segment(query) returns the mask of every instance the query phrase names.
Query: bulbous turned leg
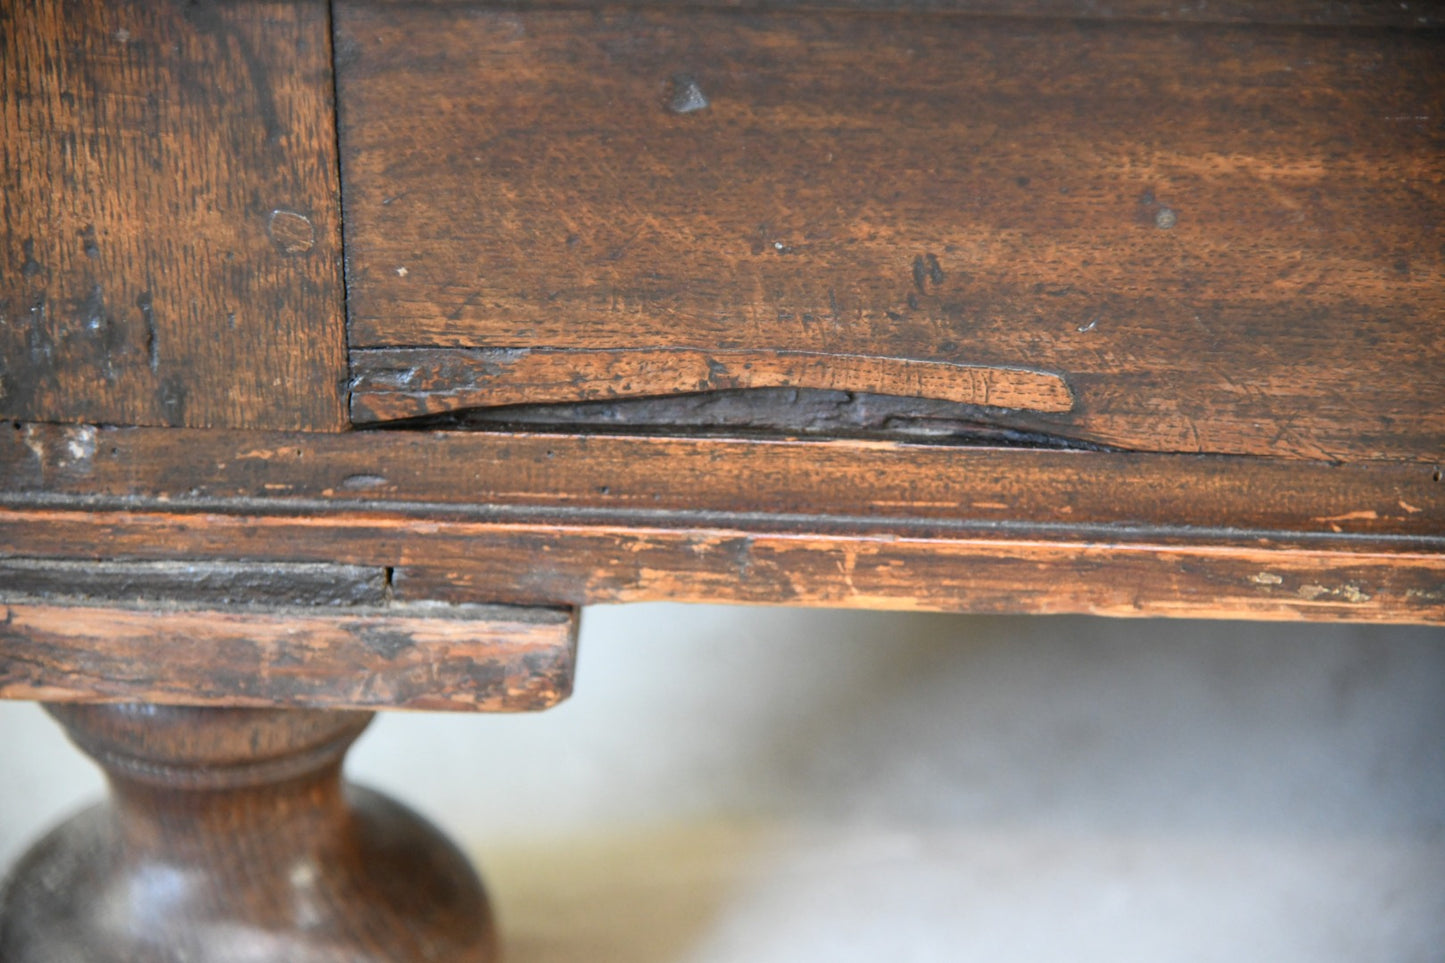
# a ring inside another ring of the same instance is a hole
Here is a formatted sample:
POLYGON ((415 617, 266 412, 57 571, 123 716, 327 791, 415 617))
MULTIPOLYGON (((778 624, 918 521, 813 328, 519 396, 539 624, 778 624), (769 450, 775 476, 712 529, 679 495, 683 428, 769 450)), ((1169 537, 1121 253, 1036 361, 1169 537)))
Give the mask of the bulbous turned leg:
POLYGON ((435 961, 478 963, 495 959, 492 923, 480 882, 461 854, 425 820, 380 794, 344 784, 339 774, 344 753, 370 720, 370 712, 222 709, 95 705, 49 707, 76 743, 105 769, 112 797, 54 830, 25 856, 0 894, 0 959, 10 963, 273 963, 349 963, 435 961))

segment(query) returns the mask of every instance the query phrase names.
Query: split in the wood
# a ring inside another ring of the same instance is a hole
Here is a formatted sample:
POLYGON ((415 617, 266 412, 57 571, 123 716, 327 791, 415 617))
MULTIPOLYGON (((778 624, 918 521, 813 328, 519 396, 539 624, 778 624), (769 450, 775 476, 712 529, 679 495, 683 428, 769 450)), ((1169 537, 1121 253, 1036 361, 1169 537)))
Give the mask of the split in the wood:
POLYGON ((1062 433, 1057 427, 1042 425, 1028 414, 943 401, 856 392, 803 388, 776 388, 714 391, 646 398, 474 408, 377 424, 372 427, 413 430, 538 430, 583 431, 590 434, 853 438, 1033 449, 1115 450, 1108 446, 1062 433))
POLYGON ((502 424, 638 428, 751 430, 784 434, 887 435, 973 440, 1045 447, 1075 447, 1069 440, 1009 420, 1011 413, 1058 414, 1072 410, 1074 396, 1061 375, 1024 368, 796 351, 710 351, 686 349, 579 351, 550 349, 394 348, 354 351, 353 418, 359 424, 407 421, 441 415, 457 416, 442 424, 464 427, 502 424))

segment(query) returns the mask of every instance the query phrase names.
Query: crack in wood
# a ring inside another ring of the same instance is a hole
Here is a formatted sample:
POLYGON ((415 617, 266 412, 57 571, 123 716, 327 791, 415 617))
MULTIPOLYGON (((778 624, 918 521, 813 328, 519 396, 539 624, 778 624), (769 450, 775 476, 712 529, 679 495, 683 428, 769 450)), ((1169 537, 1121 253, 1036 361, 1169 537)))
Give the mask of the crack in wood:
POLYGON ((996 412, 1017 411, 1050 414, 1070 412, 1075 396, 1061 375, 1022 367, 977 365, 878 356, 783 350, 621 349, 609 350, 391 348, 353 351, 352 414, 357 423, 376 423, 487 408, 553 405, 549 419, 513 411, 523 422, 594 423, 639 417, 642 423, 685 424, 699 412, 698 395, 717 399, 703 404, 702 426, 712 421, 731 427, 808 431, 843 429, 860 420, 874 430, 888 430, 883 421, 950 420, 986 427, 996 422, 996 412), (857 396, 894 399, 869 405, 869 413, 828 417, 826 409, 854 408, 857 396), (650 403, 605 409, 579 407, 591 402, 619 402, 650 398, 650 403))
POLYGON ((381 430, 445 430, 478 431, 515 430, 577 431, 592 434, 632 434, 700 437, 715 436, 852 438, 1016 448, 1104 451, 1119 450, 1063 430, 1066 426, 1042 425, 1028 414, 935 400, 853 392, 798 388, 777 388, 701 392, 660 397, 474 408, 369 426, 381 430))

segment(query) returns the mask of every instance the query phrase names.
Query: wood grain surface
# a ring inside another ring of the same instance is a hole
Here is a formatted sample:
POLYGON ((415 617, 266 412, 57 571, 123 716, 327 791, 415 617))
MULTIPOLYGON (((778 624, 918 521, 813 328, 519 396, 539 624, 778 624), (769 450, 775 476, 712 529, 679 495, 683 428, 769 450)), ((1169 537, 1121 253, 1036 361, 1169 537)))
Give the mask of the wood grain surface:
POLYGON ((356 422, 382 422, 480 407, 646 397, 660 394, 788 387, 824 391, 888 395, 970 405, 1052 412, 1069 411, 1074 401, 1068 386, 1058 375, 1019 368, 990 367, 884 357, 793 351, 758 352, 674 349, 598 351, 507 349, 373 349, 354 352, 351 414, 356 422))
POLYGON ((516 529, 503 547, 464 553, 441 543, 413 553, 418 564, 396 569, 398 593, 465 598, 504 584, 514 601, 570 597, 589 604, 660 600, 995 614, 1089 614, 1098 616, 1424 623, 1445 623, 1445 561, 1439 552, 1319 549, 1262 542, 1252 545, 1061 539, 1034 542, 983 537, 885 538, 842 532, 790 535, 731 530, 605 532, 568 529, 551 538, 516 529), (533 552, 544 561, 522 578, 507 578, 508 552, 533 552))
POLYGON ((1445 536, 1445 464, 1383 463, 1340 464, 1277 459, 998 448, 849 440, 579 436, 540 433, 369 431, 338 435, 24 425, 0 433, 0 504, 19 510, 55 507, 115 510, 156 507, 204 513, 211 509, 265 515, 303 515, 355 510, 401 512, 437 519, 664 525, 856 526, 884 534, 924 531, 1171 533, 1171 537, 1377 537, 1436 542, 1445 536))
POLYGON ((278 607, 184 608, 149 602, 140 607, 0 599, 0 697, 43 701, 136 702, 201 706, 270 706, 506 712, 543 710, 563 701, 571 692, 575 652, 575 620, 563 611, 419 603, 336 611, 278 607))
POLYGON ((0 555, 65 559, 80 545, 101 558, 280 560, 390 566, 397 597, 545 604, 654 600, 724 601, 947 610, 1437 622, 1445 619, 1445 484, 1440 467, 1410 463, 1329 464, 1280 459, 970 448, 847 441, 824 442, 360 431, 334 435, 30 427, 8 434, 0 448, 0 555))
MULTIPOLYGON (((964 16, 921 17, 683 11, 475 10, 452 5, 408 7, 344 0, 335 8, 353 348, 551 349, 586 397, 600 351, 725 351, 764 363, 784 351, 1047 371, 1066 381, 1077 401, 1069 410, 1014 418, 1017 426, 1134 450, 1267 455, 1324 460, 1437 459, 1445 432, 1445 341, 1435 320, 1445 308, 1445 146, 1442 42, 1438 31, 964 16)), ((695 390, 696 372, 656 365, 645 389, 656 394, 695 390)))
POLYGON ((688 601, 970 612, 1445 623, 1445 553, 1438 538, 1421 544, 1345 537, 1300 540, 1243 532, 1207 539, 1122 530, 1028 538, 1017 532, 926 532, 895 534, 858 525, 795 525, 782 530, 748 518, 711 526, 694 519, 674 525, 447 520, 359 509, 305 517, 174 511, 157 506, 149 510, 0 510, 0 552, 60 557, 81 543, 97 554, 150 558, 262 559, 284 553, 290 558, 391 563, 399 593, 543 605, 646 601, 688 601))
POLYGON ((448 604, 431 600, 394 601, 390 572, 383 567, 294 562, 191 559, 180 561, 37 559, 0 558, 0 697, 61 701, 140 701, 159 704, 525 711, 550 707, 570 695, 576 647, 576 614, 560 609, 448 604))
POLYGON ((329 17, 325 1, 222 3, 0 1, 0 415, 38 420, 102 423, 336 430, 346 425, 344 319, 329 17))

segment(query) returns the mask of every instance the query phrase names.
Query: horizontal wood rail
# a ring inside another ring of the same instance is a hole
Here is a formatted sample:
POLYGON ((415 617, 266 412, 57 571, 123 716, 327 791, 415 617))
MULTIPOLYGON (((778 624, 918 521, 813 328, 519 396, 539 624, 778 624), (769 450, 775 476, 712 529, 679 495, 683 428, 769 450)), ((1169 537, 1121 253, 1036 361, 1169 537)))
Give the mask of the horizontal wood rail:
POLYGON ((49 701, 109 701, 201 706, 296 706, 347 709, 386 708, 481 711, 522 711, 549 708, 571 694, 577 618, 567 610, 441 603, 421 600, 395 601, 385 570, 343 565, 190 560, 184 563, 64 561, 0 558, 0 697, 49 701))
POLYGON ((1328 464, 1275 459, 975 448, 887 443, 655 438, 452 432, 255 433, 20 426, 0 437, 0 555, 65 558, 80 544, 100 558, 316 561, 392 568, 396 598, 550 605, 659 599, 978 611, 1445 621, 1445 488, 1440 467, 1415 463, 1328 464))

